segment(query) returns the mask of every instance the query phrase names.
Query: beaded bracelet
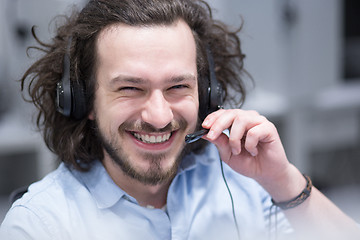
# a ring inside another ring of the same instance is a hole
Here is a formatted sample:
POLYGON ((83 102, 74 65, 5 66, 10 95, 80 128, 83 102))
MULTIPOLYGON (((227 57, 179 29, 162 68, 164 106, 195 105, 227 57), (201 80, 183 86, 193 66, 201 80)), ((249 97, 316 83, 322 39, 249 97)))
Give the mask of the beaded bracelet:
POLYGON ((297 206, 304 202, 310 195, 312 187, 313 186, 310 177, 303 174, 304 178, 305 177, 307 184, 304 190, 297 196, 289 201, 283 202, 275 202, 272 198, 271 200, 274 205, 284 210, 296 207, 297 206))

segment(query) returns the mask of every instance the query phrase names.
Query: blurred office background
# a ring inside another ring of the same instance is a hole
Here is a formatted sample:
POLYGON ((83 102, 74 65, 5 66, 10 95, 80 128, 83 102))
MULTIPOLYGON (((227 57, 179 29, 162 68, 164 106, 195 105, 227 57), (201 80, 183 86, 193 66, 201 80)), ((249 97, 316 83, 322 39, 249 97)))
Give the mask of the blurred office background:
MULTIPOLYGON (((289 158, 301 171, 311 176, 315 184, 319 188, 348 214, 360 222, 360 175, 360 2, 356 0, 221 0, 209 0, 210 4, 215 8, 214 15, 229 24, 235 29, 243 23, 243 30, 239 33, 246 56, 245 67, 255 80, 255 85, 248 83, 249 95, 243 108, 257 110, 275 123, 278 128, 289 158)), ((40 39, 47 41, 54 31, 54 24, 48 25, 55 15, 72 11, 70 5, 77 5, 79 9, 87 0, 0 0, 0 197, 0 223, 9 207, 8 196, 12 190, 29 184, 39 179, 57 166, 56 158, 47 150, 33 124, 33 107, 22 100, 18 80, 29 65, 40 54, 30 50, 30 58, 26 54, 26 48, 34 43, 30 32, 31 26, 36 25, 40 39)))

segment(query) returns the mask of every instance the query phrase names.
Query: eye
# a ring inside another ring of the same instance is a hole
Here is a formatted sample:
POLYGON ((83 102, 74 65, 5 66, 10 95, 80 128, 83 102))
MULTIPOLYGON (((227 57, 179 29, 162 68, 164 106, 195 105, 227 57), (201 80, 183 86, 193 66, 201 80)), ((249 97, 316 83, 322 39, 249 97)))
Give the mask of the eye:
POLYGON ((124 87, 121 87, 117 90, 121 92, 122 90, 122 92, 131 91, 141 91, 141 89, 135 87, 128 86, 124 87))
POLYGON ((181 85, 175 85, 169 88, 170 89, 185 89, 189 88, 189 86, 184 84, 179 84, 181 85))
POLYGON ((117 91, 116 91, 119 97, 137 97, 141 96, 144 92, 143 89, 137 87, 131 86, 122 86, 117 89, 117 91))

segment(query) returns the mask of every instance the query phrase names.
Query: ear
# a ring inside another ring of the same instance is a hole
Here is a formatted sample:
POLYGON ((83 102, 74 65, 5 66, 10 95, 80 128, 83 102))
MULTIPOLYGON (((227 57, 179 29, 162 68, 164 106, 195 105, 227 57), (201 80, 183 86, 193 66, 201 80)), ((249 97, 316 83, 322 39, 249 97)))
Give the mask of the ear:
POLYGON ((91 111, 90 112, 88 116, 88 119, 91 120, 95 120, 95 114, 93 110, 91 111))

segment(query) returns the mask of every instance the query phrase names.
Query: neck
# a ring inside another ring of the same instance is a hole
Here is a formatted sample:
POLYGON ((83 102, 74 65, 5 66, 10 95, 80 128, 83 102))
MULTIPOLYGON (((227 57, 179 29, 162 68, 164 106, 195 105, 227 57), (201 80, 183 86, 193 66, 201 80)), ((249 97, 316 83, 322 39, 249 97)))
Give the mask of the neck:
POLYGON ((151 206, 155 208, 161 208, 165 206, 167 198, 167 194, 171 181, 171 180, 161 183, 154 185, 145 184, 137 180, 130 177, 123 172, 119 166, 110 159, 105 158, 103 161, 103 164, 108 173, 115 183, 123 190, 138 201, 139 205, 146 207, 151 206))

